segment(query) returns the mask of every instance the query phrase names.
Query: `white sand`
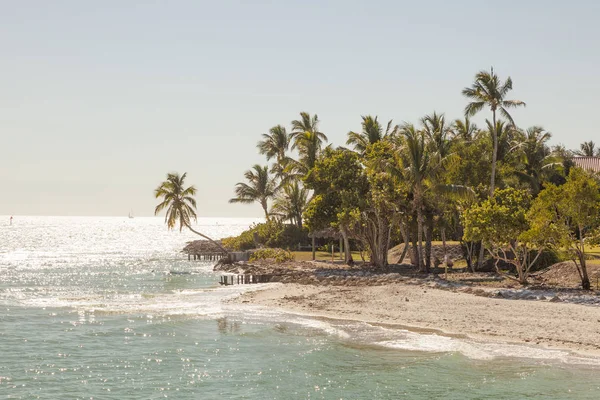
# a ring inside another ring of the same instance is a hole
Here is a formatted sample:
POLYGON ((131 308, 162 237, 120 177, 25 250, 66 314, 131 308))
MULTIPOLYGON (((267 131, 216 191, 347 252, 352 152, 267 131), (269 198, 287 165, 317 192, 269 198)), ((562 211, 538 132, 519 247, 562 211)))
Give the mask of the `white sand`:
POLYGON ((600 307, 574 304, 490 298, 414 285, 395 283, 381 286, 322 286, 291 284, 276 284, 264 290, 247 293, 234 301, 281 308, 288 311, 318 316, 383 324, 394 324, 418 330, 432 330, 449 335, 462 335, 481 340, 534 344, 555 349, 567 349, 589 356, 600 356, 600 307))

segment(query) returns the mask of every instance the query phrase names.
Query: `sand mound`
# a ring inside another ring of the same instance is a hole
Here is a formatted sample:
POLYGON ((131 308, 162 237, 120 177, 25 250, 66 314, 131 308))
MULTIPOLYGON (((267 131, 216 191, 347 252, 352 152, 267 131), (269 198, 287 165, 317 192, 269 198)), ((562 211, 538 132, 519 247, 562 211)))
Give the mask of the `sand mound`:
MULTIPOLYGON (((581 280, 576 267, 574 263, 570 261, 565 261, 553 265, 547 269, 535 274, 535 276, 540 278, 545 284, 553 286, 569 288, 581 288, 581 280)), ((600 263, 593 261, 588 261, 587 270, 593 288, 596 288, 597 284, 600 283, 600 263)))

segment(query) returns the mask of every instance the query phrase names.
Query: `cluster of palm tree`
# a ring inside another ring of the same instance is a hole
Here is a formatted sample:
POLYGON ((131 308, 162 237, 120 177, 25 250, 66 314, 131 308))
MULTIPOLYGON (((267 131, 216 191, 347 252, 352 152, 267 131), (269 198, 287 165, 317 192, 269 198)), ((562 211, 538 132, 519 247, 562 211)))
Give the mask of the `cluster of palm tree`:
POLYGON ((312 116, 306 112, 300 112, 300 119, 291 121, 292 130, 288 133, 284 126, 276 125, 263 135, 257 146, 260 153, 266 156, 267 161, 272 161, 272 165, 255 165, 252 169, 245 172, 246 181, 237 183, 235 187, 236 197, 229 199, 230 203, 259 203, 263 209, 267 220, 277 218, 283 221, 289 221, 301 228, 303 219, 302 215, 308 202, 308 190, 303 186, 302 179, 314 166, 328 139, 326 135, 319 131, 319 120, 317 115, 312 116), (292 152, 297 154, 296 158, 292 157, 292 152), (268 208, 271 200, 272 206, 268 208))
MULTIPOLYGON (((361 131, 348 131, 346 146, 337 149, 356 153, 364 169, 377 179, 385 178, 393 182, 394 190, 369 205, 370 210, 363 210, 365 215, 381 204, 386 205, 377 216, 380 231, 390 231, 397 226, 406 245, 404 251, 412 250, 411 259, 420 269, 427 271, 431 263, 431 243, 435 234, 445 242, 447 234, 458 240, 462 239, 461 211, 472 202, 494 196, 495 188, 514 187, 529 190, 534 197, 549 183, 561 184, 567 173, 568 159, 575 156, 600 157, 600 150, 592 141, 583 143, 578 151, 569 151, 560 146, 550 147, 551 134, 539 125, 524 129, 517 127, 509 110, 525 106, 524 101, 507 99, 513 85, 510 77, 503 81, 492 70, 478 72, 471 86, 461 91, 468 100, 463 118, 448 121, 443 113, 434 112, 421 118, 417 124, 403 123, 395 126, 391 120, 382 126, 377 116, 362 116, 361 131), (482 129, 470 119, 485 109, 491 110, 491 119, 486 119, 482 129), (375 150, 380 143, 385 154, 378 154, 375 150)), ((283 125, 276 125, 263 135, 256 148, 266 157, 267 165, 255 165, 244 174, 245 181, 237 183, 231 203, 259 203, 267 220, 288 221, 302 229, 304 213, 315 194, 305 187, 305 178, 320 160, 328 154, 327 136, 319 130, 319 118, 302 111, 299 119, 292 121, 290 132, 283 125)), ((163 198, 155 211, 167 210, 166 222, 170 229, 177 224, 191 229, 191 220, 196 218, 193 186, 185 188, 183 181, 186 175, 169 174, 155 192, 156 198, 163 198)), ((463 243, 468 264, 474 269, 483 262, 483 247, 473 243, 463 243)), ((391 235, 387 234, 378 240, 383 243, 386 255, 391 235)), ((387 264, 386 256, 379 264, 387 264)), ((355 232, 354 239, 361 236, 355 232)))

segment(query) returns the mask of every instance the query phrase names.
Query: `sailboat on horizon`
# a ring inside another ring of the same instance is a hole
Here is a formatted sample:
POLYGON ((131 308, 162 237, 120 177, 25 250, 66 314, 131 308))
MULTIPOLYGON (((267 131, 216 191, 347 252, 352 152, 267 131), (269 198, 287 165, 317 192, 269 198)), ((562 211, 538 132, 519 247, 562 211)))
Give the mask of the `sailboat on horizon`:
POLYGON ((131 211, 130 209, 128 216, 128 218, 132 219, 134 218, 133 213, 132 209, 131 211))

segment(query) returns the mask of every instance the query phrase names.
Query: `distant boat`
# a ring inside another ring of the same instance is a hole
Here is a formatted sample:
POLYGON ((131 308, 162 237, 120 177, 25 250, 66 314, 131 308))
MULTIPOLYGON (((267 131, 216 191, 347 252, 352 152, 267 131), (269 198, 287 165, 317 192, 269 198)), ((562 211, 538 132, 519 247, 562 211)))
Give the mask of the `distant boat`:
POLYGON ((128 219, 129 217, 130 219, 134 218, 133 213, 131 210, 128 215, 128 219))

